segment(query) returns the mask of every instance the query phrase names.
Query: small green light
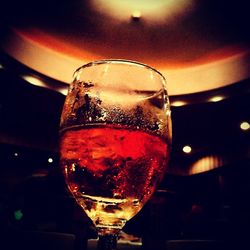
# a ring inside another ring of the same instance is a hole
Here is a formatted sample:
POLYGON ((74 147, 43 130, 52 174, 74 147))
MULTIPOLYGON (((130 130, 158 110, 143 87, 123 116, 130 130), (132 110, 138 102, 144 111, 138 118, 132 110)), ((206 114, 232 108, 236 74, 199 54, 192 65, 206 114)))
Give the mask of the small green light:
POLYGON ((14 212, 14 216, 16 220, 21 220, 23 216, 23 214, 21 210, 17 210, 14 212))

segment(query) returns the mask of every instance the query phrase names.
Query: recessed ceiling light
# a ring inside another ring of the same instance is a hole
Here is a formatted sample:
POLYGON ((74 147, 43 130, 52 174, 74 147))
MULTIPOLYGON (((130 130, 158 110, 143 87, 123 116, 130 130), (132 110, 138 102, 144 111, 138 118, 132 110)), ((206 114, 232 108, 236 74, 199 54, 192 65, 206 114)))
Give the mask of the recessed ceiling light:
POLYGON ((68 87, 64 87, 56 89, 58 92, 66 96, 68 92, 68 87))
POLYGON ((131 16, 133 19, 140 19, 141 17, 141 12, 138 10, 137 10, 133 12, 131 16))
POLYGON ((105 0, 92 0, 91 3, 93 8, 99 12, 120 20, 127 20, 132 12, 132 18, 136 10, 136 18, 140 18, 142 12, 145 18, 152 21, 159 22, 163 22, 170 18, 174 19, 178 16, 182 16, 189 12, 193 9, 194 5, 194 0, 148 0, 142 1, 128 0, 124 1, 110 0, 109 1, 105 0), (140 13, 140 16, 137 15, 140 13))
POLYGON ((214 96, 210 98, 209 101, 214 102, 218 102, 226 98, 223 96, 214 96))
POLYGON ((245 121, 241 123, 240 126, 241 129, 246 131, 247 130, 250 128, 250 124, 247 122, 245 121))
POLYGON ((184 146, 182 150, 184 151, 182 152, 189 154, 187 153, 191 153, 192 149, 189 145, 185 145, 187 146, 184 146))
POLYGON ((22 78, 31 84, 37 86, 42 87, 46 87, 46 85, 43 81, 36 77, 31 75, 23 75, 22 78))
POLYGON ((175 102, 171 102, 171 106, 178 107, 183 106, 187 104, 187 102, 183 101, 173 101, 175 102))
POLYGON ((48 162, 51 163, 53 163, 53 158, 48 158, 48 162))

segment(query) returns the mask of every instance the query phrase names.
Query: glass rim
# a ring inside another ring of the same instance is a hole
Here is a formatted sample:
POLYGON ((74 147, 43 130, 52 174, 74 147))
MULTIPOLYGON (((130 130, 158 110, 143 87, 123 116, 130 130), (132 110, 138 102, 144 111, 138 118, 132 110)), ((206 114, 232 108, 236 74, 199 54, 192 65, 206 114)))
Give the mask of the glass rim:
POLYGON ((145 68, 151 70, 159 75, 163 80, 165 86, 167 82, 165 76, 159 71, 153 67, 148 65, 148 64, 143 63, 138 61, 125 59, 115 59, 110 58, 112 59, 105 59, 95 60, 82 65, 83 66, 78 67, 74 72, 73 76, 74 76, 81 70, 88 67, 104 64, 114 64, 116 63, 127 64, 144 67, 145 68))

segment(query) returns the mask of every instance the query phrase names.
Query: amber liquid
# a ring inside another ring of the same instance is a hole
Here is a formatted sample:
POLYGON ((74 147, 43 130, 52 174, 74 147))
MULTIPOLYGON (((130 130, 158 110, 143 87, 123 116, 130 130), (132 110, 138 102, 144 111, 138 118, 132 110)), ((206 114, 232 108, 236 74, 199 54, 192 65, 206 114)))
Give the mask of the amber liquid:
POLYGON ((138 130, 125 127, 103 126, 87 126, 83 127, 76 127, 70 128, 62 132, 60 142, 61 164, 63 169, 68 187, 78 202, 97 227, 104 228, 117 228, 121 229, 127 220, 137 214, 144 204, 152 195, 158 183, 163 177, 166 168, 169 155, 169 148, 167 142, 161 138, 153 134, 138 130))

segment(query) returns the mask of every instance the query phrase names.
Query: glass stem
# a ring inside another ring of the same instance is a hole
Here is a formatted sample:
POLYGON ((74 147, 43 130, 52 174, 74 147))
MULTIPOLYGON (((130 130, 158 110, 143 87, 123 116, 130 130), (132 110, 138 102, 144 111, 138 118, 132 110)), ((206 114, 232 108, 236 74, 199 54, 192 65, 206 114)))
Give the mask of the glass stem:
POLYGON ((97 248, 99 250, 116 250, 117 248, 117 240, 118 236, 115 234, 110 234, 106 235, 99 235, 98 243, 97 248))

